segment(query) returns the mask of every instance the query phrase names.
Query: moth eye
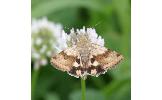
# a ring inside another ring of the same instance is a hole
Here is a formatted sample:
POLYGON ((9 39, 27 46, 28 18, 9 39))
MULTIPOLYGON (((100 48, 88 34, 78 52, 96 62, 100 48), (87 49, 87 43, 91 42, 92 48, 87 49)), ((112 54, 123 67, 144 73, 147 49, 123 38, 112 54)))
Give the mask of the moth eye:
POLYGON ((91 63, 94 63, 95 59, 93 58, 91 58, 91 63))
POLYGON ((80 63, 80 59, 76 59, 76 61, 79 65, 80 63))

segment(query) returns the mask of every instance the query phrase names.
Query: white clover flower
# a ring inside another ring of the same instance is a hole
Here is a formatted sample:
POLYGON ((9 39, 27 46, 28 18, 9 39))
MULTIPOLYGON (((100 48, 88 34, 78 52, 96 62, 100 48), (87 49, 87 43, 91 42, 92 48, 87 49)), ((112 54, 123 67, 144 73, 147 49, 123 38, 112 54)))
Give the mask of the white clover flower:
POLYGON ((67 39, 66 40, 67 44, 71 44, 67 46, 75 45, 75 44, 77 40, 80 36, 80 35, 84 34, 85 36, 86 34, 91 43, 93 43, 97 44, 101 46, 104 46, 104 39, 96 33, 95 29, 91 28, 84 29, 86 28, 84 27, 81 29, 77 29, 76 32, 73 28, 70 30, 70 34, 67 36, 66 37, 67 39))
POLYGON ((60 38, 58 38, 58 45, 55 46, 54 44, 54 46, 58 51, 59 52, 63 50, 68 47, 67 44, 67 34, 62 30, 60 38))
POLYGON ((48 20, 45 16, 44 18, 36 20, 37 19, 33 19, 32 22, 31 28, 32 44, 32 58, 35 64, 34 65, 35 69, 39 69, 40 66, 46 65, 48 61, 47 58, 47 57, 51 57, 53 53, 55 53, 61 51, 56 48, 63 49, 67 47, 67 46, 65 38, 65 32, 64 34, 63 29, 61 25, 62 24, 56 24, 52 22, 48 21, 48 20))

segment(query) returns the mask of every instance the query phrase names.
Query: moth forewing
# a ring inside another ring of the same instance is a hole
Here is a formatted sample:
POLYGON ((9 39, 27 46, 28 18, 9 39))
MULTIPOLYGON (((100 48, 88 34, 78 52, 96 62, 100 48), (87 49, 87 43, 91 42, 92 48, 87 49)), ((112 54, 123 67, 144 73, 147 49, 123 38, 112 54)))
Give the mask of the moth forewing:
POLYGON ((68 55, 63 51, 60 52, 60 53, 52 57, 51 60, 52 65, 54 65, 54 67, 62 71, 70 71, 70 70, 72 66, 75 61, 76 57, 69 55, 68 55))
POLYGON ((100 46, 96 44, 91 45, 93 46, 90 55, 91 53, 91 67, 88 69, 90 69, 89 73, 90 75, 94 75, 99 76, 100 74, 104 74, 107 70, 111 68, 120 62, 123 58, 124 57, 120 54, 116 52, 101 46, 100 46))
POLYGON ((120 62, 123 58, 123 56, 115 51, 111 51, 109 48, 105 53, 100 55, 96 56, 96 60, 100 63, 101 63, 103 69, 108 70, 106 69, 110 69, 120 62))

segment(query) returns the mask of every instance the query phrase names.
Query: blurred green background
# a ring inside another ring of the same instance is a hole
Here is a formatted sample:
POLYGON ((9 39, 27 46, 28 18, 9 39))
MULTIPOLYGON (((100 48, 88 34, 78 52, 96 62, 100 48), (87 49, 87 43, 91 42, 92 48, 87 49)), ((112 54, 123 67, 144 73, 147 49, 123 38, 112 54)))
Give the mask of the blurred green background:
MULTIPOLYGON (((116 69, 110 70, 105 74, 98 77, 89 77, 86 81, 86 88, 87 86, 86 96, 87 100, 131 100, 131 64, 130 45, 131 25, 130 21, 131 15, 131 0, 31 0, 32 18, 40 18, 46 15, 49 20, 57 23, 61 23, 66 31, 67 33, 72 27, 77 28, 82 28, 83 26, 88 27, 94 27, 99 35, 103 37, 105 41, 105 46, 123 54, 125 59, 118 65, 116 69)), ((41 67, 37 74, 33 74, 33 63, 32 66, 32 77, 37 77, 35 84, 35 90, 32 97, 33 100, 81 100, 81 92, 80 79, 75 78, 70 76, 66 73, 59 71, 52 67, 49 62, 48 66, 41 67)), ((50 62, 50 58, 49 59, 50 62)))

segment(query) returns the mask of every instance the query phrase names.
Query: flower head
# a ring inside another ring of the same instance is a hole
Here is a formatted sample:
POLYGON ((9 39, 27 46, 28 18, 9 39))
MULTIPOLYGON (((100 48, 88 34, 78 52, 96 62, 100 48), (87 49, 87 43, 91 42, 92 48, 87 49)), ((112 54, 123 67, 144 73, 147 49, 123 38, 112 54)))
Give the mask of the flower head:
POLYGON ((34 62, 34 68, 37 69, 42 65, 46 65, 48 61, 47 62, 47 57, 51 57, 52 54, 60 51, 59 50, 59 49, 63 49, 67 47, 65 40, 63 39, 63 35, 65 35, 65 34, 62 30, 62 26, 60 24, 56 24, 52 22, 48 21, 49 20, 45 17, 43 18, 38 20, 34 19, 32 20, 31 31, 32 35, 31 33, 32 39, 32 58, 34 62), (63 44, 65 45, 62 45, 63 44))
POLYGON ((71 29, 70 33, 67 37, 67 42, 68 46, 75 45, 76 43, 80 38, 80 37, 84 35, 85 37, 86 35, 86 37, 89 41, 90 43, 94 43, 100 45, 100 46, 104 46, 104 39, 96 33, 95 29, 91 28, 84 29, 86 28, 84 27, 81 29, 77 29, 75 32, 73 28, 71 29))

